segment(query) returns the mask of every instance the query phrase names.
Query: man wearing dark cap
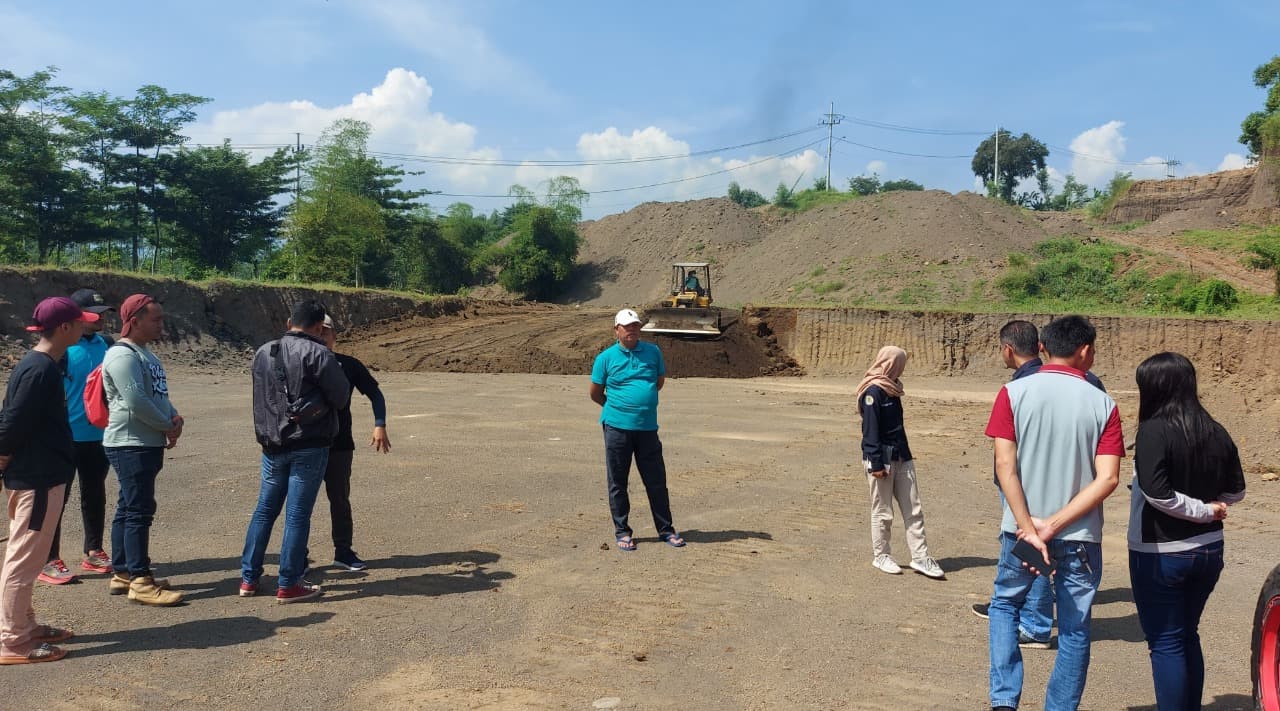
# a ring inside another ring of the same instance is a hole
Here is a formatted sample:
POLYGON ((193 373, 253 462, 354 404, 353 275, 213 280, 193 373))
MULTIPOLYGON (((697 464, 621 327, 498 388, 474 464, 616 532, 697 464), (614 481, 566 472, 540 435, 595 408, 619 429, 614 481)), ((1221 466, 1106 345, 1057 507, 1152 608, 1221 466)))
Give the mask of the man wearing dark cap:
POLYGON ((156 479, 163 466, 164 450, 173 447, 182 433, 183 419, 170 402, 166 374, 160 362, 146 346, 164 336, 163 306, 146 294, 133 294, 120 305, 121 341, 107 351, 103 361, 103 386, 109 410, 109 421, 103 440, 106 455, 119 480, 119 496, 111 530, 113 574, 108 589, 111 594, 125 594, 136 603, 155 606, 172 606, 182 601, 182 594, 168 589, 168 581, 154 579, 149 552, 150 529, 156 509, 155 492, 156 479))
POLYGON ((40 333, 40 340, 12 371, 0 413, 0 472, 7 492, 9 535, 0 572, 0 665, 55 661, 64 657, 67 651, 52 644, 71 638, 72 632, 38 623, 32 603, 34 583, 47 556, 67 486, 74 473, 73 443, 62 386, 62 374, 58 364, 67 349, 82 336, 82 323, 99 320, 96 313, 85 312, 68 297, 52 297, 39 302, 34 311, 31 325, 26 330, 40 333))
MULTIPOLYGON (((83 394, 88 374, 101 363, 106 351, 115 341, 102 333, 105 320, 102 315, 114 309, 97 290, 85 288, 72 293, 71 298, 83 311, 99 315, 99 320, 82 323, 83 336, 67 350, 63 363, 65 369, 63 385, 74 444, 75 473, 78 474, 81 512, 84 533, 82 570, 97 573, 111 573, 110 559, 104 551, 103 539, 106 498, 105 482, 110 467, 102 444, 103 430, 88 423, 84 407, 83 394)), ((60 552, 62 514, 54 533, 48 561, 37 580, 51 584, 63 584, 74 580, 74 576, 62 559, 60 552)), ((63 514, 69 495, 63 498, 63 514)))

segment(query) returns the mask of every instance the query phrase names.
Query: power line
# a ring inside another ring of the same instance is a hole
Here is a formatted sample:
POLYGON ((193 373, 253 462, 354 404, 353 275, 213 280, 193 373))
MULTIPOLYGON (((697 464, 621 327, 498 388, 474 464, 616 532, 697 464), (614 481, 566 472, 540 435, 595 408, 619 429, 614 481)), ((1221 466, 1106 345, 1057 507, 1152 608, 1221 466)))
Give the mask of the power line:
MULTIPOLYGON (((730 168, 704 173, 699 176, 693 176, 654 183, 650 183, 639 186, 609 188, 605 190, 595 190, 583 191, 591 195, 602 195, 613 192, 625 192, 633 190, 646 190, 646 188, 668 186, 672 184, 689 182, 733 172, 733 170, 739 170, 782 158, 813 147, 823 142, 823 137, 816 141, 811 141, 802 146, 757 160, 730 168)), ((436 192, 432 194, 444 197, 516 197, 512 195, 494 195, 494 193, 481 193, 477 195, 473 193, 449 192, 436 192)))
POLYGON ((1144 166, 1165 165, 1166 161, 1157 159, 1150 161, 1124 161, 1081 153, 1070 149, 1048 144, 1044 144, 1050 149, 1063 152, 1075 156, 1103 163, 1117 165, 1144 166))
POLYGON ((967 159, 972 158, 972 154, 956 155, 944 155, 922 154, 912 153, 899 151, 868 145, 851 141, 843 137, 840 137, 835 140, 851 145, 871 150, 898 155, 914 157, 941 159, 967 159))
POLYGON ((590 160, 510 159, 489 159, 453 156, 437 156, 377 151, 368 151, 368 155, 416 162, 467 165, 509 167, 583 167, 608 165, 644 163, 683 159, 708 155, 775 142, 817 130, 817 125, 780 135, 738 144, 684 153, 632 158, 621 158, 590 160))
POLYGON ((954 130, 946 129, 920 128, 876 121, 854 117, 845 117, 852 123, 864 126, 886 130, 929 135, 952 136, 987 136, 990 132, 982 131, 954 130))

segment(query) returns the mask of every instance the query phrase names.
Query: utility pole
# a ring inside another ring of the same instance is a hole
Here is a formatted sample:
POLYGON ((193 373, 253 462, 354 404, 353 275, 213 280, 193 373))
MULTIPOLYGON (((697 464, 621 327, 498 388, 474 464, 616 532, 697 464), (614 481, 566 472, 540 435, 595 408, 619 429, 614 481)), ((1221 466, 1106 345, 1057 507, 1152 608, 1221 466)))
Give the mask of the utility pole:
POLYGON ((1175 172, 1174 168, 1179 165, 1181 165, 1181 162, 1173 158, 1169 158, 1165 160, 1166 170, 1166 178, 1171 179, 1175 178, 1175 172))
POLYGON ((827 171, 827 190, 832 191, 831 178, 831 165, 833 141, 833 127, 841 122, 846 116, 834 113, 834 102, 832 102, 830 112, 825 115, 824 119, 821 123, 828 126, 829 132, 827 157, 826 161, 827 171))
POLYGON ((993 174, 993 182, 995 186, 996 198, 1000 197, 999 155, 999 148, 1000 128, 998 125, 995 135, 994 153, 993 174))

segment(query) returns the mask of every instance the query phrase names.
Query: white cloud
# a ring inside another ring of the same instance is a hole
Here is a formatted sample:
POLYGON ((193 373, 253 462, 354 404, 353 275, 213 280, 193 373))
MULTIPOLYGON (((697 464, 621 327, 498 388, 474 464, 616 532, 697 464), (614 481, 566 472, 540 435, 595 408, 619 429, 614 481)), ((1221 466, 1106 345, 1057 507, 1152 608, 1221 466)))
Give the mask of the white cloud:
POLYGON ((528 100, 543 102, 554 100, 548 87, 526 67, 507 55, 490 40, 484 30, 468 21, 467 17, 474 14, 475 10, 450 2, 414 0, 363 0, 350 6, 358 13, 374 22, 391 37, 430 60, 432 65, 447 67, 450 76, 474 87, 516 94, 528 100))
MULTIPOLYGON (((306 100, 265 103, 243 109, 218 111, 208 121, 195 124, 186 131, 196 142, 215 143, 227 137, 234 143, 262 143, 260 136, 267 135, 282 138, 295 131, 302 133, 304 142, 311 143, 337 119, 347 118, 365 121, 371 125, 370 149, 375 150, 425 156, 445 155, 472 158, 498 158, 497 150, 474 147, 476 129, 466 123, 454 121, 431 109, 432 89, 424 78, 402 67, 387 72, 383 82, 369 91, 356 94, 347 104, 325 108, 306 100)), ((427 182, 438 182, 443 174, 459 188, 486 188, 483 166, 449 165, 430 168, 427 182)), ((421 166, 409 163, 405 166, 412 171, 421 166)))
POLYGON ((1124 159, 1127 140, 1122 131, 1125 122, 1114 120, 1100 126, 1086 130, 1071 141, 1070 150, 1074 153, 1071 158, 1071 172, 1082 183, 1096 187, 1103 187, 1117 171, 1131 173, 1133 178, 1140 179, 1165 177, 1165 158, 1153 156, 1137 161, 1129 161, 1124 159))
POLYGON ((888 167, 886 162, 879 160, 873 160, 868 162, 864 169, 864 175, 876 174, 882 176, 886 175, 888 167))
MULTIPOLYGON (((810 147, 778 157, 769 154, 740 156, 693 156, 691 146, 658 126, 624 131, 614 127, 581 134, 572 150, 545 149, 517 165, 439 163, 382 157, 387 164, 402 164, 408 170, 424 170, 426 175, 406 177, 406 186, 427 188, 455 195, 505 195, 514 182, 539 192, 543 181, 562 174, 578 178, 583 188, 594 193, 585 211, 589 218, 648 200, 678 200, 723 195, 730 180, 770 196, 780 181, 790 186, 801 178, 806 185, 825 171, 824 159, 810 147), (536 161, 592 162, 588 165, 547 165, 536 161), (617 189, 650 186, 634 190, 617 189)), ((299 131, 309 145, 334 121, 346 117, 371 124, 370 150, 412 156, 451 157, 490 161, 504 158, 500 148, 478 145, 477 128, 437 109, 435 92, 425 78, 403 67, 388 71, 380 84, 340 105, 326 107, 307 100, 269 102, 241 109, 218 111, 209 120, 192 125, 185 133, 198 143, 217 143, 227 137, 234 144, 274 142, 293 144, 293 132, 299 131)), ((483 212, 506 203, 502 198, 444 196, 430 200, 437 207, 459 200, 471 203, 483 212)))
POLYGON ((1237 153, 1227 153, 1218 166, 1216 171, 1224 171, 1240 169, 1248 166, 1249 162, 1245 156, 1237 153))

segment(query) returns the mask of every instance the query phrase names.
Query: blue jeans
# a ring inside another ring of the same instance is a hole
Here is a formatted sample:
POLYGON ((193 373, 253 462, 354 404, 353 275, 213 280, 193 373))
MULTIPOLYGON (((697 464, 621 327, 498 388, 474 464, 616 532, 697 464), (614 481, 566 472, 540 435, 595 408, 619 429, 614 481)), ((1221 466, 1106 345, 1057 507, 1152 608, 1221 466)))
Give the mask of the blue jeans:
POLYGON ((329 450, 325 448, 309 448, 262 455, 260 493, 256 508, 249 522, 241 564, 243 581, 256 584, 263 572, 264 556, 276 519, 287 503, 278 577, 278 587, 284 589, 299 583, 305 570, 312 511, 323 481, 329 450))
MULTIPOLYGON (((1044 698, 1044 710, 1077 709, 1085 686, 1090 656, 1091 605, 1101 580, 1102 558, 1100 544, 1052 539, 1048 543, 1049 555, 1057 561, 1056 570, 1051 580, 1056 592, 1059 630, 1057 653, 1044 698)), ((1020 612, 1037 577, 1025 568, 1011 552, 1017 537, 1010 533, 1002 533, 1000 554, 989 615, 990 693, 991 706, 1018 707, 1023 683, 1023 664, 1018 638, 1020 612)))
POLYGON ((163 447, 104 447, 106 456, 117 475, 119 483, 118 502, 111 529, 112 567, 114 572, 127 575, 132 578, 152 575, 149 553, 149 533, 157 507, 155 499, 155 485, 157 477, 163 466, 164 452, 163 447))
MULTIPOLYGON (((1026 596, 1020 615, 1019 632, 1036 641, 1047 643, 1051 640, 1054 615, 1053 611, 1054 601, 1054 589, 1049 577, 1038 576, 1026 596)), ((1002 511, 1006 504, 1005 498, 1001 490, 1000 497, 1002 511)))
POLYGON ((666 473, 661 444, 657 431, 641 431, 620 429, 604 424, 603 429, 606 452, 607 484, 611 514, 616 537, 629 536, 633 533, 628 521, 630 503, 627 487, 633 457, 645 488, 654 522, 659 536, 675 534, 666 482, 666 473))
POLYGON ((1131 582, 1139 619, 1149 648, 1157 705, 1160 711, 1200 709, 1204 682, 1204 664, 1198 631, 1198 624, 1207 600, 1214 589, 1224 566, 1223 543, 1219 541, 1189 551, 1161 553, 1129 552, 1131 582))

